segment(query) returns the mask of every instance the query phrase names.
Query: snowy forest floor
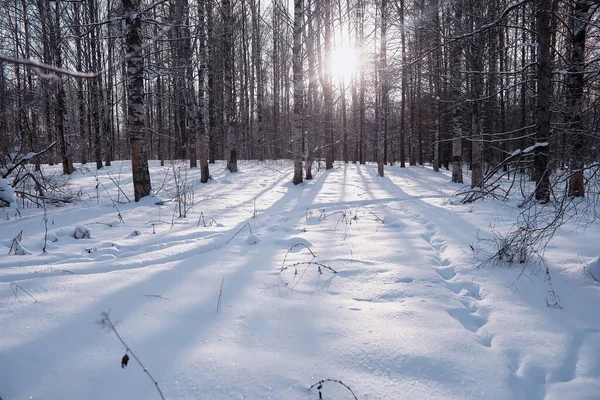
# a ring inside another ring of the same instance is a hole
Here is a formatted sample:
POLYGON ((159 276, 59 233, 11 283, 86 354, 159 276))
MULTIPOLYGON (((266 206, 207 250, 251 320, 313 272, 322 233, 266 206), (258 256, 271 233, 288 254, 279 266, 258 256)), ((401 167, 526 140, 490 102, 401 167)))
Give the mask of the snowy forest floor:
MULTIPOLYGON (((551 287, 541 267, 481 265, 489 249, 490 226, 499 231, 507 230, 518 215, 513 202, 485 201, 466 206, 448 199, 462 186, 450 183, 449 173, 424 167, 386 167, 386 178, 377 177, 375 165, 338 164, 333 170, 318 172, 313 180, 293 187, 291 162, 241 162, 239 174, 226 173, 223 163, 211 166, 213 181, 200 185, 198 169, 186 173, 196 203, 184 218, 177 218, 175 202, 156 205, 154 198, 113 206, 111 199, 125 200, 115 183, 119 182, 126 194, 132 193, 129 162, 116 162, 98 172, 99 186, 93 172, 81 167, 69 178, 74 191, 82 193, 82 203, 48 210, 48 252, 42 253, 45 232, 42 209, 0 210, 0 368, 0 395, 4 399, 159 399, 154 385, 132 359, 125 370, 120 365, 125 349, 114 334, 96 323, 108 311, 119 333, 154 376, 167 399, 319 399, 318 390, 308 388, 321 379, 338 379, 348 385, 359 399, 598 399, 600 392, 600 286, 584 270, 584 264, 599 256, 600 228, 597 223, 585 229, 566 224, 556 235, 544 253, 552 276, 551 287), (13 239, 22 230, 22 244, 31 255, 7 255, 13 239), (76 240, 72 235, 77 225, 91 229, 91 238, 76 240), (560 298, 560 308, 546 306, 552 287, 560 298)), ((163 200, 173 197, 173 169, 151 162, 153 186, 163 200)), ((323 399, 353 399, 352 394, 339 383, 325 382, 322 389, 323 399)))

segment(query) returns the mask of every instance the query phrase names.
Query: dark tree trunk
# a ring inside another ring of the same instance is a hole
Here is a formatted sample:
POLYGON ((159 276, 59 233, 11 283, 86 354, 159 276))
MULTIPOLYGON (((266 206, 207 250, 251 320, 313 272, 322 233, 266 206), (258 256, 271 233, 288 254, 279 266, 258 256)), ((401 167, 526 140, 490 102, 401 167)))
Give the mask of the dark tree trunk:
POLYGON ((551 66, 550 41, 551 34, 550 23, 552 8, 552 0, 538 0, 537 6, 538 6, 536 19, 537 23, 538 46, 537 75, 538 94, 537 95, 537 115, 536 138, 537 145, 534 151, 534 163, 533 178, 536 183, 535 196, 536 200, 542 203, 547 203, 550 199, 550 186, 548 162, 548 141, 550 137, 550 123, 551 119, 550 108, 550 102, 552 93, 551 78, 552 73, 551 66))
POLYGON ((571 51, 569 63, 569 74, 567 80, 567 104, 568 108, 566 116, 567 121, 566 128, 572 137, 572 142, 570 162, 569 196, 584 197, 585 193, 584 164, 585 160, 583 152, 585 140, 582 121, 582 106, 584 87, 585 55, 585 49, 587 33, 588 12, 592 5, 592 0, 577 0, 574 5, 570 40, 571 44, 571 51))

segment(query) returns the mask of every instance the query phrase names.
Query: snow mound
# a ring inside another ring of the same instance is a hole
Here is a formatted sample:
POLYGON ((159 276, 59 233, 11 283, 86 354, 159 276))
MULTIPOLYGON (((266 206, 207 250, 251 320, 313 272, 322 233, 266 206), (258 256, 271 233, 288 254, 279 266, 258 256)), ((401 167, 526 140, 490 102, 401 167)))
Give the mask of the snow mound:
POLYGON ((11 248, 9 252, 9 254, 20 255, 29 255, 32 253, 22 246, 22 245, 18 240, 14 239, 11 248))
POLYGON ((137 230, 135 230, 128 236, 133 237, 134 237, 142 235, 142 232, 141 231, 136 229, 137 230))
POLYGON ((398 219, 394 217, 389 216, 385 216, 384 219, 384 226, 389 227, 402 228, 406 227, 406 224, 405 224, 398 219))
POLYGON ((77 226, 74 231, 73 235, 72 236, 76 239, 90 239, 91 237, 91 231, 88 227, 82 226, 77 226))
POLYGON ((16 199, 15 195, 14 190, 9 184, 7 180, 3 178, 0 178, 0 207, 8 206, 9 207, 16 207, 16 199))
POLYGON ((311 216, 306 219, 306 224, 309 225, 316 225, 321 224, 322 220, 318 217, 316 216, 311 216))
POLYGON ((600 257, 597 258, 589 264, 589 271, 596 279, 600 279, 600 257))
POLYGON ((249 234, 245 241, 247 245, 255 245, 259 243, 260 242, 260 238, 254 234, 249 234))
POLYGON ((291 238, 276 240, 274 243, 277 245, 288 248, 297 244, 301 244, 293 249, 293 252, 297 252, 302 250, 303 245, 306 247, 312 247, 313 245, 311 242, 304 238, 300 237, 289 237, 291 238))

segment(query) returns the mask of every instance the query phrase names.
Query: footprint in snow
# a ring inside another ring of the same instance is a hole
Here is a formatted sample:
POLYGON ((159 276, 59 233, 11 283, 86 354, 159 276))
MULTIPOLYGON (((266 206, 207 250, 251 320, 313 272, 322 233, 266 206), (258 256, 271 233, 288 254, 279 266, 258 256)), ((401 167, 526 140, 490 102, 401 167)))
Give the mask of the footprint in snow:
POLYGON ((482 299, 479 285, 473 282, 467 281, 453 282, 447 281, 446 286, 454 293, 461 296, 467 296, 472 298, 476 300, 480 300, 482 299))
POLYGON ((441 277, 446 281, 450 280, 456 276, 456 272, 454 267, 448 267, 446 268, 434 268, 437 273, 441 277))
POLYGON ((484 325, 488 322, 487 317, 483 317, 476 315, 472 313, 468 310, 464 308, 455 308, 447 310, 448 314, 463 325, 464 328, 474 333, 475 333, 484 325))

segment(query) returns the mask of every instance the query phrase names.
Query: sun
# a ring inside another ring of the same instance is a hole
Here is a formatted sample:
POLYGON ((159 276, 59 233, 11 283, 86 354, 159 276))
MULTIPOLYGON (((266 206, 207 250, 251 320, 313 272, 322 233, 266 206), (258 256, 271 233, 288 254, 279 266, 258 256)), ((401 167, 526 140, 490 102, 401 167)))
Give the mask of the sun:
POLYGON ((359 64, 359 54, 356 49, 349 47, 337 47, 332 51, 331 58, 331 72, 335 80, 343 77, 344 81, 349 81, 354 73, 358 70, 359 64))

